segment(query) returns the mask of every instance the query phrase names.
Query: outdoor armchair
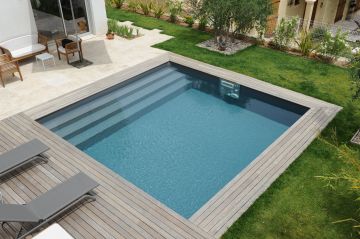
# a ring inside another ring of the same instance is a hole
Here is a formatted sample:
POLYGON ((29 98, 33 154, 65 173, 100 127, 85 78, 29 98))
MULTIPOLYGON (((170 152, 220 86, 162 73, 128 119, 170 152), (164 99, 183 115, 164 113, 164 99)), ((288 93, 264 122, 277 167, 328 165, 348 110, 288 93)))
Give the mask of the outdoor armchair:
POLYGON ((23 81, 23 78, 20 70, 19 65, 17 60, 11 60, 11 59, 8 55, 4 54, 2 55, 0 55, 0 79, 2 83, 3 87, 5 87, 5 77, 9 75, 15 76, 14 72, 15 73, 18 72, 20 77, 21 81, 23 81))
POLYGON ((61 60, 61 55, 65 55, 67 60, 68 65, 69 63, 69 55, 73 55, 76 53, 78 53, 81 60, 82 56, 82 42, 81 38, 70 35, 66 38, 57 39, 56 42, 55 40, 58 54, 59 60, 61 60), (63 45, 63 40, 66 40, 64 39, 68 39, 72 41, 63 45))

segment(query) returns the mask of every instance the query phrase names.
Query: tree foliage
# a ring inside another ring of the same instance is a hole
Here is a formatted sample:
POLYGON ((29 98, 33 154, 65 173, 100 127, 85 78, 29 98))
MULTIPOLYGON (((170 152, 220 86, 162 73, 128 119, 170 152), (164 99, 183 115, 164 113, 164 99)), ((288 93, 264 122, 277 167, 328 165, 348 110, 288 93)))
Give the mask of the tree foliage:
POLYGON ((267 18, 272 12, 271 4, 269 0, 220 0, 187 0, 188 5, 189 5, 194 16, 198 19, 206 17, 213 28, 216 36, 223 36, 228 37, 232 34, 241 34, 248 33, 251 29, 256 28, 262 37, 267 24, 267 18))
POLYGON ((290 46, 290 45, 295 38, 296 34, 298 20, 296 17, 286 20, 282 18, 279 24, 274 33, 274 40, 273 40, 276 47, 280 49, 285 49, 290 46))

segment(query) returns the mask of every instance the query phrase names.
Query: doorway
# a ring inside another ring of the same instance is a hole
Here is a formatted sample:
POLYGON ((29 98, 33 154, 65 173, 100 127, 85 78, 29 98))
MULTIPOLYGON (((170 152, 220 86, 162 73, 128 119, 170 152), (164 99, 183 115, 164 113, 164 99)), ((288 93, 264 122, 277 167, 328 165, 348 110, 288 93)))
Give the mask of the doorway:
POLYGON ((74 17, 75 17, 75 22, 74 22, 71 9, 70 0, 31 0, 32 7, 37 27, 39 33, 46 36, 52 40, 64 37, 70 34, 74 34, 76 32, 80 34, 86 33, 90 31, 89 26, 87 14, 86 0, 72 0, 74 17))
POLYGON ((337 22, 341 20, 342 20, 346 4, 346 0, 339 0, 337 11, 335 19, 335 22, 337 22))

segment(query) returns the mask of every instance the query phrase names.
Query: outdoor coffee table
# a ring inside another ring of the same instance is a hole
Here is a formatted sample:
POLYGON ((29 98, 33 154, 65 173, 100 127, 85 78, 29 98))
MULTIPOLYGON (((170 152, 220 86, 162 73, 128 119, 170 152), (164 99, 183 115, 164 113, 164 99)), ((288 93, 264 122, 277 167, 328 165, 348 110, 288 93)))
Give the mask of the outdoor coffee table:
POLYGON ((45 71, 45 66, 44 62, 51 60, 52 60, 54 65, 56 65, 55 62, 54 56, 48 53, 41 53, 43 54, 36 55, 36 60, 38 64, 39 59, 42 63, 43 68, 45 71))

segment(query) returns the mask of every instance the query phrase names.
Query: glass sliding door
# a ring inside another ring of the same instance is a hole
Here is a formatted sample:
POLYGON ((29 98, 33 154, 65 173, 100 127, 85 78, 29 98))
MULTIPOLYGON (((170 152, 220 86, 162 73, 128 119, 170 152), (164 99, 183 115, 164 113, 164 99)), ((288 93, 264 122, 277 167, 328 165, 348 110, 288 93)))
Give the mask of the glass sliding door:
POLYGON ((31 0, 34 15, 37 28, 39 33, 46 36, 51 39, 55 39, 57 38, 64 37, 66 34, 62 15, 58 0, 31 0))
POLYGON ((62 10, 64 18, 66 31, 67 31, 67 34, 73 34, 76 32, 79 34, 89 32, 89 27, 87 15, 86 5, 85 0, 71 0, 72 3, 75 22, 74 22, 71 9, 70 0, 60 0, 61 2, 62 10))
POLYGON ((39 33, 44 35, 51 39, 55 39, 64 37, 70 34, 75 34, 75 32, 81 34, 89 32, 89 27, 86 6, 86 0, 72 0, 73 10, 75 21, 73 19, 72 11, 71 9, 70 0, 31 0, 31 2, 37 27, 39 33))

